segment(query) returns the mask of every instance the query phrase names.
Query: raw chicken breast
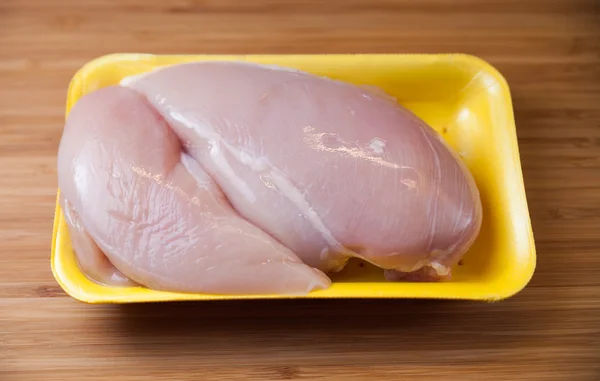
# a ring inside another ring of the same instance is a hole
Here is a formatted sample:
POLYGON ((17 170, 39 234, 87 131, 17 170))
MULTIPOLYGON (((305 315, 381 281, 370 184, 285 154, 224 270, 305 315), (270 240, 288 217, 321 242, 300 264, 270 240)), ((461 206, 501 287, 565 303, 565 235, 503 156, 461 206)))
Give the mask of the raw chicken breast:
POLYGON ((91 277, 101 282, 124 285, 131 283, 120 274, 148 288, 185 292, 299 294, 330 286, 330 280, 321 272, 306 265, 291 251, 255 225, 240 217, 233 209, 216 184, 196 161, 183 152, 180 141, 164 120, 143 97, 134 91, 123 87, 108 87, 86 96, 77 103, 69 115, 60 146, 58 158, 59 185, 74 247, 81 267, 91 277))
POLYGON ((92 280, 111 285, 140 285, 155 289, 189 292, 298 294, 328 287, 331 281, 322 272, 339 271, 351 257, 360 257, 384 269, 389 280, 440 279, 448 276, 451 268, 471 246, 479 231, 482 218, 478 190, 466 167, 429 126, 381 92, 288 69, 237 62, 208 62, 177 65, 123 80, 122 86, 101 89, 80 99, 69 115, 59 151, 59 183, 64 211, 80 266, 92 280))
POLYGON ((463 164, 430 127, 390 98, 357 86, 288 69, 237 62, 204 62, 178 65, 159 69, 144 75, 125 79, 122 84, 142 94, 171 126, 186 152, 208 172, 240 215, 293 251, 307 264, 327 272, 341 269, 349 257, 360 257, 386 270, 389 276, 416 271, 444 278, 470 246, 478 234, 481 223, 481 204, 474 180, 463 164))
POLYGON ((73 209, 72 205, 65 199, 63 194, 61 194, 59 200, 69 232, 70 240, 73 249, 77 254, 76 258, 80 268, 88 277, 97 282, 102 284, 114 286, 136 286, 137 284, 130 280, 115 268, 89 235, 82 224, 77 214, 73 209))

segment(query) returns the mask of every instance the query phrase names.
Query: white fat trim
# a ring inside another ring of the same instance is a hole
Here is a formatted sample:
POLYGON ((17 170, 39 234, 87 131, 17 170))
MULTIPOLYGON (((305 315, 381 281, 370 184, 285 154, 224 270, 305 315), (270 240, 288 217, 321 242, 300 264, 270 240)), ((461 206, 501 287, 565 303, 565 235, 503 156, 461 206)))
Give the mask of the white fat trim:
POLYGON ((377 138, 373 138, 375 139, 372 139, 369 145, 369 146, 373 151, 373 152, 377 154, 381 154, 384 152, 384 148, 386 144, 384 140, 377 138))
POLYGON ((269 170, 269 177, 271 181, 279 191, 283 195, 288 198, 309 221, 314 228, 320 233, 328 244, 333 248, 338 251, 344 250, 343 246, 337 241, 329 229, 325 225, 318 214, 308 202, 301 191, 280 171, 274 167, 269 170))
POLYGON ((235 172, 225 157, 223 152, 220 146, 220 142, 211 140, 209 141, 210 155, 213 159, 213 161, 219 169, 234 185, 238 190, 248 201, 252 203, 256 202, 256 196, 247 183, 242 180, 235 172))
POLYGON ((432 262, 428 265, 435 270, 437 274, 441 276, 445 276, 449 274, 450 272, 450 268, 441 264, 437 262, 432 262))

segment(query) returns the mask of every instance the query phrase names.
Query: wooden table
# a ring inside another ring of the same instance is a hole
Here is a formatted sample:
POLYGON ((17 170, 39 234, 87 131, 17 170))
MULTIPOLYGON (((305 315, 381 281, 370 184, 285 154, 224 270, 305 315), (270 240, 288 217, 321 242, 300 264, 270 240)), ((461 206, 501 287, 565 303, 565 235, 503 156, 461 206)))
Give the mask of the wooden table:
POLYGON ((600 379, 600 0, 419 0, 339 0, 177 1, 91 0, 1 0, 0 5, 0 380, 313 380, 341 381, 372 380, 550 380, 591 381, 600 379), (496 304, 425 301, 357 301, 247 302, 110 306, 85 305, 65 295, 51 276, 49 258, 56 185, 55 157, 61 133, 67 84, 76 69, 93 57, 113 52, 189 53, 462 52, 476 54, 493 63, 506 77, 512 89, 524 174, 538 251, 538 269, 530 285, 514 298, 496 304))

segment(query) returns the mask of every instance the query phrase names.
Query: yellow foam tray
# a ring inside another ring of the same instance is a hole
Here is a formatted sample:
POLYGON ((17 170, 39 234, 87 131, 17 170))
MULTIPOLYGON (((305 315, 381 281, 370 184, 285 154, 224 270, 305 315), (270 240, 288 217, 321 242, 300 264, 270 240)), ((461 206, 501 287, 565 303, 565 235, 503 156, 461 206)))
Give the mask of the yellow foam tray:
POLYGON ((91 303, 125 303, 159 301, 238 299, 329 298, 422 298, 463 299, 493 301, 509 297, 521 290, 529 281, 535 269, 536 256, 521 169, 510 92, 505 79, 491 65, 476 57, 459 54, 430 55, 404 54, 325 55, 173 55, 115 54, 98 58, 86 64, 76 73, 69 86, 66 113, 84 95, 102 87, 118 84, 123 77, 142 73, 160 66, 200 60, 240 60, 285 66, 361 85, 372 85, 381 88, 434 127, 461 156, 476 179, 483 203, 483 223, 480 235, 461 263, 454 268, 452 281, 432 283, 386 282, 380 269, 353 260, 344 271, 334 276, 330 289, 315 291, 304 296, 188 294, 156 291, 140 287, 122 288, 100 285, 90 280, 80 271, 72 250, 63 214, 57 201, 54 225, 51 262, 54 276, 63 289, 74 298, 91 303))

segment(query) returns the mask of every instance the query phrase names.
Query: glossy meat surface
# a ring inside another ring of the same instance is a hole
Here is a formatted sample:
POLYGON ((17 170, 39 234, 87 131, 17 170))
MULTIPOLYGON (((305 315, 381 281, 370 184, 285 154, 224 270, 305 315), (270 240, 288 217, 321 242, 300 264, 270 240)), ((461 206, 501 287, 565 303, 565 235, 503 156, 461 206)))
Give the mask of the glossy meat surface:
POLYGON ((402 273, 427 274, 427 278, 445 277, 474 241, 481 225, 481 206, 475 182, 463 164, 430 127, 385 95, 356 86, 287 69, 243 63, 212 62, 177 65, 123 80, 122 86, 99 90, 79 100, 69 116, 59 151, 59 185, 63 194, 65 214, 78 217, 69 224, 82 270, 97 281, 121 286, 134 281, 149 288, 191 292, 234 293, 301 293, 329 286, 329 279, 320 273, 340 270, 351 256, 360 257, 382 268, 390 279, 411 279, 402 273))
POLYGON ((70 113, 59 150, 59 184, 61 192, 77 214, 81 225, 119 271, 131 279, 149 288, 189 292, 198 291, 210 293, 264 293, 299 294, 329 286, 329 280, 324 274, 303 264, 295 254, 249 222, 239 217, 204 170, 182 152, 179 141, 165 122, 140 95, 126 88, 113 87, 97 91, 80 100, 70 113))
POLYGON ((147 75, 126 80, 125 84, 144 94, 171 125, 189 153, 215 178, 237 211, 298 254, 303 261, 326 271, 338 269, 349 256, 360 256, 383 268, 409 272, 431 263, 442 273, 462 256, 477 235, 481 221, 481 206, 476 186, 469 172, 432 129, 389 97, 353 85, 287 69, 243 63, 208 63, 185 64, 161 69, 147 75))

